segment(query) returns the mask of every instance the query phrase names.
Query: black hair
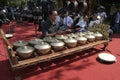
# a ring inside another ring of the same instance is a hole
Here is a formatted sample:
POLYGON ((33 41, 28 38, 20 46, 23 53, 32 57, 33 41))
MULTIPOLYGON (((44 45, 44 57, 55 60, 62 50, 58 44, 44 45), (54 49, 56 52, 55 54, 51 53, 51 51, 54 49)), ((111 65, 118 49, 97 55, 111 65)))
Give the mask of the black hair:
POLYGON ((85 13, 84 12, 83 17, 87 17, 89 15, 85 13))
POLYGON ((62 12, 64 13, 62 14, 66 14, 68 11, 69 10, 66 10, 62 12))
POLYGON ((52 15, 54 11, 58 11, 54 9, 49 11, 49 15, 52 15))

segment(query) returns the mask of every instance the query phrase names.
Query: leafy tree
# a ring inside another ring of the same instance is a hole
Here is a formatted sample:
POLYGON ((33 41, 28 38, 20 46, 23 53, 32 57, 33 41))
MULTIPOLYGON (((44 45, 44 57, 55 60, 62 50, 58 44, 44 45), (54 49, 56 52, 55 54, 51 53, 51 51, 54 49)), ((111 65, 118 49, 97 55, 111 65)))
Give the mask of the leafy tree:
POLYGON ((0 0, 0 6, 19 6, 24 4, 27 3, 27 0, 0 0))

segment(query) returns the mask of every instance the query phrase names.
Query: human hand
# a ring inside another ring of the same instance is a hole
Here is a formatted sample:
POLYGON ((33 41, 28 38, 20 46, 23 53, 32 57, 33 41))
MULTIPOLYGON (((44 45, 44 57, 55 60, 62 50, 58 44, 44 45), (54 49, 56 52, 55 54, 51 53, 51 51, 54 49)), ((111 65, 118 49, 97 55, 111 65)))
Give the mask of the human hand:
POLYGON ((72 30, 70 29, 66 29, 66 32, 72 32, 72 30))
POLYGON ((56 34, 63 34, 65 32, 61 30, 60 30, 56 32, 58 33, 56 34))

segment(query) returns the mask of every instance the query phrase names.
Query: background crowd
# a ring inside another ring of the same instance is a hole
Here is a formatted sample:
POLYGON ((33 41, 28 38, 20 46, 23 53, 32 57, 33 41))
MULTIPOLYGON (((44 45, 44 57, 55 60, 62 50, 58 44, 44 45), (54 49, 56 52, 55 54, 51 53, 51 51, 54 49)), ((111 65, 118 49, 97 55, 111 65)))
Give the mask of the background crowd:
POLYGON ((99 5, 100 6, 94 6, 94 7, 91 13, 89 13, 89 7, 86 0, 81 1, 77 0, 63 0, 63 5, 59 8, 57 8, 53 0, 39 0, 37 3, 33 0, 29 0, 27 3, 27 5, 14 7, 15 6, 4 6, 0 7, 0 19, 3 23, 8 24, 12 21, 16 21, 17 23, 21 23, 26 21, 31 23, 38 24, 39 26, 38 31, 42 31, 44 33, 45 31, 43 30, 45 26, 45 28, 47 31, 46 26, 44 23, 48 23, 46 24, 50 26, 49 27, 53 26, 52 31, 49 31, 49 29, 47 26, 48 30, 47 33, 52 33, 57 31, 55 30, 54 29, 54 25, 55 27, 57 23, 58 24, 57 26, 59 30, 66 31, 71 31, 71 29, 75 31, 86 32, 88 27, 92 27, 94 24, 105 23, 108 21, 111 26, 111 32, 118 33, 120 30, 120 5, 114 5, 114 3, 111 7, 111 9, 110 13, 108 13, 106 12, 107 8, 103 6, 99 5), (53 19, 53 20, 50 19, 54 18, 53 19), (51 23, 51 24, 47 24, 49 23, 51 23), (43 24, 45 25, 43 26, 42 26, 43 24), (56 11, 55 13, 53 12, 56 11))

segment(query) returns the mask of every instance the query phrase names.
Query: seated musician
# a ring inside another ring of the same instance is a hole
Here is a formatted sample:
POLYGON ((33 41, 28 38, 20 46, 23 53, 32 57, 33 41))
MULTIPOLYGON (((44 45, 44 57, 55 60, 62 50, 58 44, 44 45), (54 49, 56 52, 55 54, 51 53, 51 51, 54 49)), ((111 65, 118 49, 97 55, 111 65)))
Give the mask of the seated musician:
MULTIPOLYGON (((89 26, 90 27, 94 26, 94 24, 100 24, 101 23, 99 19, 98 20, 98 15, 96 14, 93 15, 93 20, 90 21, 89 26)), ((113 33, 112 29, 109 29, 108 33, 109 31, 109 35, 111 41, 112 39, 113 33)))
POLYGON ((62 18, 60 25, 60 30, 62 30, 66 33, 68 33, 72 32, 72 29, 71 29, 73 25, 74 20, 73 22, 73 20, 69 15, 68 11, 64 11, 62 15, 63 20, 62 18), (61 24, 62 22, 62 26, 61 24))
POLYGON ((48 20, 42 23, 41 26, 42 34, 41 38, 43 38, 49 36, 54 36, 58 34, 61 34, 62 32, 62 30, 59 30, 59 23, 55 21, 57 16, 58 16, 58 14, 56 10, 53 10, 49 11, 49 16, 48 20))
POLYGON ((85 29, 89 26, 87 26, 88 22, 88 17, 89 16, 85 15, 84 14, 83 19, 80 20, 74 27, 74 28, 76 31, 84 32, 88 29, 85 29), (78 30, 76 30, 77 28, 81 28, 78 30))
POLYGON ((91 27, 95 24, 99 24, 100 22, 100 21, 97 17, 99 16, 96 14, 95 13, 92 17, 92 19, 89 24, 89 27, 91 27))
POLYGON ((63 24, 66 30, 67 29, 68 29, 72 27, 74 21, 73 20, 69 15, 68 11, 65 11, 64 13, 63 24))

